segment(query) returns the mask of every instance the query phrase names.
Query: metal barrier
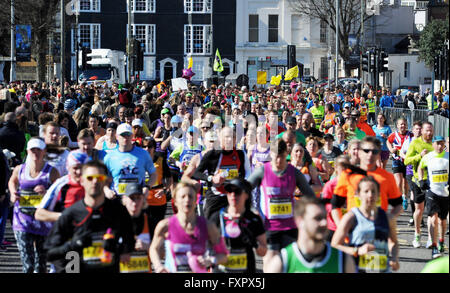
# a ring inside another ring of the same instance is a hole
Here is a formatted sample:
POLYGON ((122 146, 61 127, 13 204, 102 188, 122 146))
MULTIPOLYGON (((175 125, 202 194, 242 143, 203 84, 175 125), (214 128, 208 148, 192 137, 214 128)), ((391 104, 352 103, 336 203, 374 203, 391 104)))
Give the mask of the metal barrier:
POLYGON ((386 123, 394 130, 396 127, 395 123, 397 119, 401 117, 406 118, 408 123, 408 127, 411 128, 411 125, 416 121, 428 121, 432 123, 434 127, 434 135, 440 135, 445 137, 449 137, 449 118, 444 117, 436 114, 432 115, 428 115, 430 111, 427 109, 416 109, 412 110, 404 108, 396 108, 386 107, 382 109, 376 106, 376 115, 381 112, 385 115, 387 119, 386 123))

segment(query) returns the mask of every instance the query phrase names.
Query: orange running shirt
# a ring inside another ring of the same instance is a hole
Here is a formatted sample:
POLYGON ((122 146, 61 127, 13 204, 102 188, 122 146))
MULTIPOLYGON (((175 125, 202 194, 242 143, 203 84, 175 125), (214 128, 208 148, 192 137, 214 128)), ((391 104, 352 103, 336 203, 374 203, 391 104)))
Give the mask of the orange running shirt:
MULTIPOLYGON (((380 206, 386 213, 389 205, 388 200, 397 198, 401 197, 401 193, 398 188, 393 174, 389 172, 382 168, 378 167, 376 170, 367 172, 368 176, 372 176, 379 183, 380 187, 380 197, 377 202, 377 206, 380 206)), ((351 174, 350 170, 346 170, 339 176, 337 184, 334 190, 334 194, 338 195, 338 196, 347 198, 347 211, 354 207, 358 207, 359 198, 355 197, 355 195, 359 181, 364 177, 364 175, 358 174, 351 174)))

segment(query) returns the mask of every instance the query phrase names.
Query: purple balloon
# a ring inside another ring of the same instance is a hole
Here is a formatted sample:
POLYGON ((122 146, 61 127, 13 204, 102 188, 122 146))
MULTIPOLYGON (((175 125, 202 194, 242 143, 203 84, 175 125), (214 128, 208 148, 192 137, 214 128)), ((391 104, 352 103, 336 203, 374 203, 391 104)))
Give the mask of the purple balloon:
POLYGON ((192 70, 192 68, 188 68, 190 69, 183 69, 182 74, 182 78, 184 78, 190 81, 191 79, 195 74, 192 70))

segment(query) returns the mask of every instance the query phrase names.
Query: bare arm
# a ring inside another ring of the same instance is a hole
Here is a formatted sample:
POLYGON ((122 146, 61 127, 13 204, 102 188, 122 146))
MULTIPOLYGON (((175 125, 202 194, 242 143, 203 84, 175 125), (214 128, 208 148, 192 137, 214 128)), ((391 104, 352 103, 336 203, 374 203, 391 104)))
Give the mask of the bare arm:
POLYGON ((39 221, 48 222, 56 222, 59 218, 61 215, 61 213, 59 212, 48 211, 48 210, 42 208, 38 208, 35 213, 35 219, 39 221))
POLYGON ((264 267, 264 273, 282 273, 283 271, 283 265, 281 256, 278 251, 274 256, 267 261, 267 263, 264 267))
POLYGON ((164 248, 164 244, 168 231, 168 219, 164 219, 158 223, 155 229, 155 233, 150 246, 149 252, 151 261, 155 268, 155 272, 159 273, 164 272, 169 272, 167 268, 162 264, 162 260, 165 256, 164 248))
POLYGON ((267 247, 267 243, 266 234, 264 233, 256 237, 257 243, 258 243, 258 247, 256 249, 256 253, 257 255, 262 257, 265 256, 266 253, 268 248, 267 247))
POLYGON ((18 193, 18 189, 19 185, 18 176, 20 168, 20 166, 16 166, 14 169, 12 174, 8 183, 8 187, 10 192, 11 197, 10 198, 11 203, 15 203, 20 197, 20 195, 18 193))

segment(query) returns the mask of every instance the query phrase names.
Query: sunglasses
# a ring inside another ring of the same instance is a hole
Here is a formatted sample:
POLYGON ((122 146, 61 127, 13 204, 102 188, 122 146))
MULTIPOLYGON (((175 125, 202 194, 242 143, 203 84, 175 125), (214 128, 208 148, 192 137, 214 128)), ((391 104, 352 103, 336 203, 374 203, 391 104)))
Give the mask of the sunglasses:
POLYGON ((370 149, 361 149, 366 153, 367 153, 371 152, 375 155, 379 154, 381 151, 382 150, 370 149))
POLYGON ((107 175, 101 174, 94 174, 92 175, 83 175, 83 177, 89 181, 94 181, 92 180, 97 179, 98 182, 102 182, 106 180, 107 179, 107 175))
POLYGON ((203 127, 200 129, 207 130, 211 129, 211 127, 203 127))

